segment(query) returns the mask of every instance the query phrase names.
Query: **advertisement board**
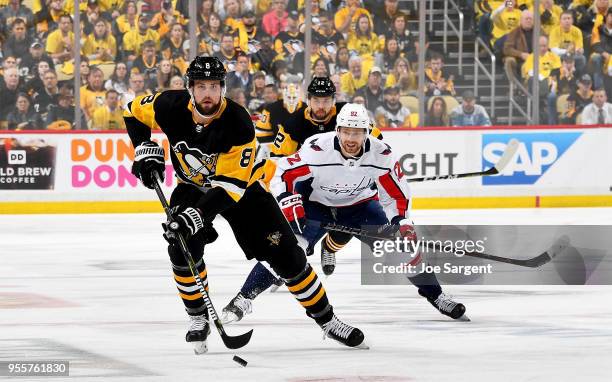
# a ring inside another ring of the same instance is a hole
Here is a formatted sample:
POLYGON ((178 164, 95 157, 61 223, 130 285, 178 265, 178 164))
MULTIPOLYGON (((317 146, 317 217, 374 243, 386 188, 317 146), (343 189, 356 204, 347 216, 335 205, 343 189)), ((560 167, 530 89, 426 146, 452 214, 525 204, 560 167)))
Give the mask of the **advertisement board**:
MULTIPOLYGON (((539 207, 550 206, 593 206, 612 205, 612 151, 612 128, 540 129, 478 129, 430 129, 384 130, 384 139, 392 148, 407 179, 416 177, 442 175, 486 170, 497 162, 511 139, 519 139, 519 149, 501 175, 412 183, 413 208, 539 207)), ((0 133, 0 213, 35 212, 105 212, 160 211, 155 194, 141 185, 131 173, 133 150, 126 132, 86 133, 0 133)), ((168 156, 170 146, 162 133, 154 133, 153 137, 166 151, 165 193, 169 194, 177 183, 168 156)))

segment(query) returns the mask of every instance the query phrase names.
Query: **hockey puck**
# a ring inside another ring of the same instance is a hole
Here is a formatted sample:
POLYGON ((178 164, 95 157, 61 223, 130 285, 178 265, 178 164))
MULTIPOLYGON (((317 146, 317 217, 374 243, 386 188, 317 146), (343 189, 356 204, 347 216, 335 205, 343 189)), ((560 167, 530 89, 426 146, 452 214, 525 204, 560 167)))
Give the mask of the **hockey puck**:
POLYGON ((233 357, 233 361, 237 362, 239 364, 244 367, 248 366, 247 365, 247 361, 242 358, 237 356, 238 355, 234 355, 233 357))

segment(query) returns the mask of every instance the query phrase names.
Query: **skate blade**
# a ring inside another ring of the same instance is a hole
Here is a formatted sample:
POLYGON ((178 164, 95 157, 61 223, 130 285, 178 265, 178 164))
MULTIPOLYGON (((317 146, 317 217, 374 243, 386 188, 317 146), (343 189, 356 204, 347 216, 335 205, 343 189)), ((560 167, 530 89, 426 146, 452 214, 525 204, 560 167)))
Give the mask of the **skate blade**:
POLYGON ((465 314, 460 317, 456 319, 455 320, 455 321, 470 322, 471 322, 471 319, 465 314))
POLYGON ((365 343, 365 341, 360 344, 354 347, 351 348, 355 349, 364 350, 369 350, 370 348, 370 346, 365 343))
POLYGON ((274 293, 278 290, 280 286, 274 284, 270 289, 270 293, 274 293))
POLYGON ((201 355, 207 352, 208 350, 206 341, 197 341, 192 343, 195 355, 201 355))

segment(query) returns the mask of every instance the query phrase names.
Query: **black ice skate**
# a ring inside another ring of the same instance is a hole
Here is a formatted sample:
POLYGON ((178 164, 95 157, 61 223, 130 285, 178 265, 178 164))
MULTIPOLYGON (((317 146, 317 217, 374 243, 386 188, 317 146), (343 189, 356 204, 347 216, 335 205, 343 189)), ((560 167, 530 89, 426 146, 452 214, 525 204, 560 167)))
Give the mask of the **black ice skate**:
POLYGON ((197 355, 202 354, 207 352, 207 338, 210 333, 210 327, 209 323, 207 319, 203 314, 199 316, 189 316, 190 320, 187 334, 186 335, 186 342, 192 343, 194 347, 194 353, 197 355))
POLYGON ((247 314, 252 313, 252 300, 245 297, 240 292, 222 309, 222 315, 221 320, 223 324, 226 324, 239 321, 247 314))
POLYGON ((419 294, 427 299, 439 312, 456 320, 465 321, 471 321, 465 314, 466 309, 464 305, 460 303, 456 302, 452 300, 451 296, 442 293, 435 299, 429 298, 421 293, 419 289, 419 294))
POLYGON ((337 341, 344 345, 351 347, 356 347, 365 349, 369 349, 364 343, 364 335, 361 330, 344 323, 337 318, 334 314, 330 321, 320 325, 324 333, 324 337, 322 338, 328 337, 337 341))
POLYGON ((323 272, 326 276, 330 275, 334 272, 336 263, 335 254, 335 252, 330 252, 324 249, 324 246, 321 246, 321 264, 323 272))

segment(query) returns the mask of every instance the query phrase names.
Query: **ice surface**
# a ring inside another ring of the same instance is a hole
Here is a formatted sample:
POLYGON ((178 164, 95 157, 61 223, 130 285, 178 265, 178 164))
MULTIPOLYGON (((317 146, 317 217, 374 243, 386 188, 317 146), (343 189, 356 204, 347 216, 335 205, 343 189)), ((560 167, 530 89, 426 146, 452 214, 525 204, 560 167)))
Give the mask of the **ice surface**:
MULTIPOLYGON (((592 286, 573 287, 563 286, 449 286, 444 289, 466 304, 472 323, 454 322, 438 313, 409 286, 360 286, 359 244, 353 242, 339 254, 336 272, 323 282, 338 315, 344 320, 362 328, 371 350, 348 349, 330 340, 322 341, 322 333, 287 292, 265 293, 254 303, 254 312, 238 324, 226 327, 231 335, 254 329, 253 339, 246 348, 236 351, 226 350, 216 333, 211 334, 208 354, 196 357, 184 339, 187 320, 170 274, 169 262, 160 230, 161 214, 109 215, 0 215, 0 360, 70 360, 70 380, 89 381, 522 381, 612 381, 612 287, 592 286), (231 360, 234 353, 250 362, 245 369, 231 360)), ((419 224, 612 224, 612 209, 555 209, 415 211, 414 218, 419 224)), ((222 237, 205 251, 213 301, 219 310, 235 295, 253 263, 245 261, 224 221, 215 222, 222 237)), ((317 255, 310 259, 318 272, 320 263, 317 255)))

